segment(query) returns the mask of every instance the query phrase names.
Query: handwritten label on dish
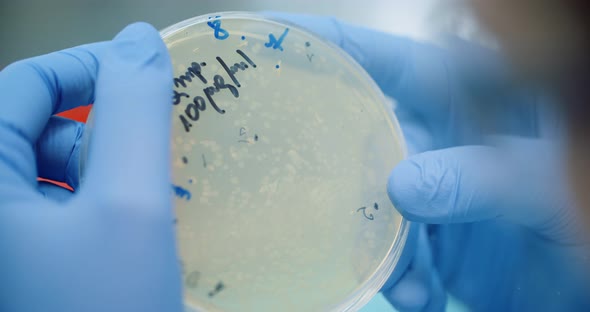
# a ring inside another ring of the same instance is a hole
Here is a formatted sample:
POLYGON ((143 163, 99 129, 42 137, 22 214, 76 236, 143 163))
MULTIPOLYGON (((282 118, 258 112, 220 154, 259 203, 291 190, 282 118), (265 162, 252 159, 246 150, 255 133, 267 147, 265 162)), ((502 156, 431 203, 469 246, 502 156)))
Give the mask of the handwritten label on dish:
POLYGON ((235 51, 240 58, 231 65, 218 55, 215 60, 223 69, 227 76, 217 74, 210 80, 205 77, 202 73, 202 69, 207 66, 207 62, 194 62, 187 68, 185 73, 174 78, 174 85, 176 89, 173 92, 173 105, 178 105, 183 98, 192 98, 192 102, 185 107, 184 113, 179 115, 179 119, 183 125, 186 132, 190 132, 193 122, 197 122, 201 118, 201 113, 205 111, 208 106, 220 114, 225 114, 225 110, 218 106, 214 99, 214 95, 220 92, 230 92, 235 98, 239 98, 240 94, 238 89, 241 85, 238 79, 237 74, 242 71, 257 67, 254 61, 244 52, 239 49, 235 51), (205 85, 200 94, 193 97, 183 90, 194 83, 200 83, 205 85))

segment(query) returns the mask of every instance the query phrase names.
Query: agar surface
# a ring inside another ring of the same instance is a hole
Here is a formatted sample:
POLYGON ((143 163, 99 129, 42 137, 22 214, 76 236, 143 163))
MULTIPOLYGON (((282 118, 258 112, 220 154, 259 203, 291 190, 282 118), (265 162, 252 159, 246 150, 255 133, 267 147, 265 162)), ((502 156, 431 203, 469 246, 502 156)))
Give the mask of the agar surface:
POLYGON ((175 162, 172 191, 176 198, 177 231, 187 302, 193 305, 227 311, 308 311, 339 304, 379 272, 382 263, 399 231, 401 219, 387 198, 384 185, 389 171, 402 157, 401 148, 381 104, 379 95, 349 63, 331 48, 299 30, 272 23, 212 16, 207 20, 163 39, 169 46, 175 71, 172 99, 175 114, 173 123, 174 139, 172 148, 175 162))

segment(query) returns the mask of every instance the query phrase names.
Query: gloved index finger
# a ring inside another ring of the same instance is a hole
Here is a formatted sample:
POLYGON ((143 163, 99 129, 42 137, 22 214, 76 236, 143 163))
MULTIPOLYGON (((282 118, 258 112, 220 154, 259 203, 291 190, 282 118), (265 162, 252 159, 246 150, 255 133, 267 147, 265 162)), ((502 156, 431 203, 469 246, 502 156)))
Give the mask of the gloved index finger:
POLYGON ((408 72, 415 43, 409 39, 374 30, 348 24, 334 18, 328 17, 271 12, 263 13, 273 19, 283 20, 299 26, 335 44, 341 48, 356 60, 369 74, 386 94, 396 97, 400 86, 404 85, 404 78, 408 72))
POLYGON ((471 88, 477 88, 478 92, 483 91, 494 94, 494 90, 482 90, 481 88, 498 89, 498 81, 505 81, 506 72, 501 59, 493 51, 466 42, 449 41, 449 47, 442 47, 431 43, 421 42, 408 38, 346 23, 334 18, 318 16, 265 12, 266 16, 292 23, 317 34, 340 47, 357 61, 369 74, 385 94, 396 99, 400 108, 428 120, 432 118, 438 119, 448 114, 460 94, 464 83, 468 81, 471 88))
POLYGON ((6 125, 0 127, 0 131, 17 131, 33 144, 42 132, 51 115, 82 105, 86 105, 94 101, 94 87, 99 66, 101 55, 108 42, 101 43, 89 44, 20 61, 10 65, 0 72, 0 124, 6 125))

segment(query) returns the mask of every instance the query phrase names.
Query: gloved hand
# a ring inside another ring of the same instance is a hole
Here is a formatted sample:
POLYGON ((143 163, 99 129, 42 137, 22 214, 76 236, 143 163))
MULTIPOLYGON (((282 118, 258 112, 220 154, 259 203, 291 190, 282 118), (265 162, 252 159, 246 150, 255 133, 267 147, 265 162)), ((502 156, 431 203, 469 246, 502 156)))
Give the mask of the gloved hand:
POLYGON ((172 78, 171 62, 165 45, 156 30, 147 24, 133 24, 117 35, 113 41, 86 45, 18 62, 7 67, 0 74, 0 292, 0 311, 182 311, 180 271, 176 251, 170 183, 170 137, 172 78), (78 190, 78 150, 84 125, 51 115, 93 102, 95 126, 84 187, 78 190), (76 190, 75 194, 49 184, 38 184, 37 176, 69 183, 76 190))
POLYGON ((404 272, 395 272, 396 279, 388 282, 383 289, 384 296, 401 311, 439 311, 444 309, 447 291, 475 311, 572 311, 590 307, 579 265, 588 259, 581 256, 586 248, 579 240, 579 230, 563 170, 559 144, 562 131, 559 116, 543 103, 548 101, 533 92, 511 87, 508 72, 499 57, 493 53, 456 41, 453 49, 437 47, 383 33, 349 25, 331 18, 270 13, 272 17, 293 22, 339 45, 364 67, 387 96, 394 98, 397 102, 395 109, 408 145, 410 156, 393 170, 388 185, 388 193, 395 206, 407 219, 421 223, 412 262, 404 272))

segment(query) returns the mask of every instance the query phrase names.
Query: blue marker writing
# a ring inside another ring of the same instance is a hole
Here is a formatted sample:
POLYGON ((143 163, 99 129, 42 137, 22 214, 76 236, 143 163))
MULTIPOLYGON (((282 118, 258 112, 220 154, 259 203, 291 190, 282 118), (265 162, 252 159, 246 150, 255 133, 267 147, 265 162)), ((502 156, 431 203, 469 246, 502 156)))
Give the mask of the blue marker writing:
POLYGON ((172 188, 175 193, 176 196, 182 199, 182 198, 186 198, 187 201, 191 199, 191 195, 190 191, 179 186, 173 185, 172 184, 172 188))
POLYGON ((281 51, 283 51, 283 47, 281 45, 284 39, 288 33, 289 29, 290 28, 286 28, 284 32, 282 34, 278 39, 272 34, 269 34, 269 42, 267 43, 265 43, 265 47, 271 47, 274 49, 278 49, 281 51))
MULTIPOLYGON (((229 37, 229 33, 225 30, 221 28, 221 21, 216 19, 217 20, 207 22, 207 25, 213 29, 215 38, 222 40, 226 39, 229 37)), ((214 17, 218 19, 219 16, 214 17)))

